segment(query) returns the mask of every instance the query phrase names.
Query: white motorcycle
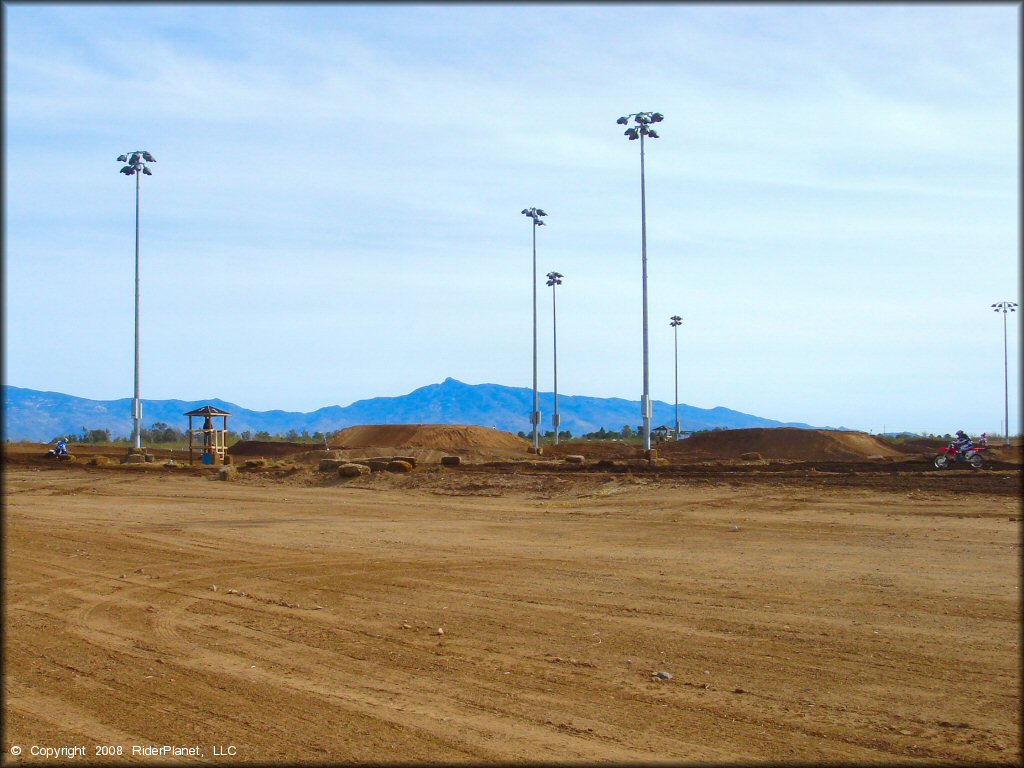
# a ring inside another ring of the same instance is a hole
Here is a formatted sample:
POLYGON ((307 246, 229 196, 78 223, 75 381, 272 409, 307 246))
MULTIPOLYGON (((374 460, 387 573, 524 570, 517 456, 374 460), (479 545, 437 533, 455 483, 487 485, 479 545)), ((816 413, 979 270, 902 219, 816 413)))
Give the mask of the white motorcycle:
POLYGON ((46 455, 49 458, 54 458, 65 461, 70 460, 71 456, 68 450, 67 443, 61 440, 54 448, 49 450, 46 455))

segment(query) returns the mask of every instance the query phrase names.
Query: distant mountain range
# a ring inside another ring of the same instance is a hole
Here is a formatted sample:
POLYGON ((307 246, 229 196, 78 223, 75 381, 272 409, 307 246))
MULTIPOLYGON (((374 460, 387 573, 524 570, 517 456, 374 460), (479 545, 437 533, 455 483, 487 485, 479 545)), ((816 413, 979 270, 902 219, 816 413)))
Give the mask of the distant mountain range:
MULTIPOLYGON (((471 385, 449 378, 438 384, 427 385, 402 396, 361 400, 346 406, 329 406, 311 412, 255 411, 218 399, 192 401, 174 400, 142 400, 143 426, 148 427, 157 421, 183 429, 188 426, 184 413, 209 404, 229 412, 228 428, 234 432, 265 431, 271 434, 327 432, 354 425, 420 423, 481 425, 514 432, 530 432, 529 416, 532 406, 532 389, 490 384, 471 385)), ((48 441, 58 435, 81 434, 82 429, 108 429, 114 437, 132 434, 131 398, 103 401, 3 385, 4 413, 3 438, 11 440, 48 441)), ((627 424, 635 428, 641 423, 639 400, 559 395, 560 427, 576 436, 604 428, 617 431, 627 424)), ((776 421, 720 407, 705 409, 679 404, 681 429, 688 430, 723 428, 782 427, 812 428, 808 424, 776 421)), ((655 400, 653 425, 674 425, 674 405, 655 400)), ((554 393, 546 392, 538 394, 544 421, 542 431, 549 431, 554 393)))

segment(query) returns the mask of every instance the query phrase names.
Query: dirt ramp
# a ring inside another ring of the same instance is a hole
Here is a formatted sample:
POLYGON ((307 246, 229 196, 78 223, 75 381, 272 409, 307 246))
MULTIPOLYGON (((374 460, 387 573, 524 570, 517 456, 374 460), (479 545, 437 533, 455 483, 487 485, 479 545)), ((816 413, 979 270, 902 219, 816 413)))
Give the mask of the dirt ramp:
POLYGON ((791 428, 758 428, 729 430, 701 433, 676 443, 666 443, 658 446, 663 456, 685 458, 738 458, 747 453, 759 453, 763 458, 803 461, 855 461, 881 457, 899 458, 906 455, 879 439, 865 433, 791 428))
POLYGON ((529 446, 529 442, 510 433, 495 429, 477 426, 458 425, 407 424, 403 425, 365 425, 349 427, 338 433, 329 443, 332 448, 345 449, 378 448, 417 448, 441 450, 507 451, 525 453, 529 446))

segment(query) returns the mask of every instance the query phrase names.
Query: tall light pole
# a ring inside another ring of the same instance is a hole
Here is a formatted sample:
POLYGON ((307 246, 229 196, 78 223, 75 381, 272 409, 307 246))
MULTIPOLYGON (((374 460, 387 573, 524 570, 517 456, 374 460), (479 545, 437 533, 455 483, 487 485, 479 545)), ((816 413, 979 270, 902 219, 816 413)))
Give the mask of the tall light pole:
POLYGON ((139 256, 139 180, 141 175, 153 175, 146 164, 156 162, 154 157, 147 151, 136 151, 121 155, 117 158, 118 162, 127 163, 119 171, 127 176, 136 175, 135 279, 134 372, 134 393, 132 409, 133 425, 133 442, 136 449, 141 448, 141 426, 142 420, 140 394, 139 337, 140 299, 139 256))
POLYGON ((678 326, 681 325, 682 319, 679 315, 675 315, 670 318, 670 325, 674 328, 675 342, 675 439, 679 440, 680 425, 679 416, 678 376, 678 326))
POLYGON ((552 271, 547 274, 548 279, 546 285, 552 288, 553 330, 554 380, 554 412, 552 418, 552 422, 554 429, 554 441, 555 445, 559 445, 559 440, 560 418, 558 410, 557 365, 557 326, 556 303, 556 286, 562 284, 562 274, 552 271))
POLYGON ((995 312, 1002 312, 1003 316, 1004 342, 1004 446, 1008 447, 1010 445, 1009 438, 1008 406, 1007 344, 1007 331, 1006 316, 1008 312, 1014 312, 1018 306, 1015 302, 1003 301, 991 305, 995 312))
POLYGON ((642 398, 643 442, 645 451, 651 448, 651 430, 652 406, 649 390, 647 285, 646 228, 645 199, 644 137, 658 138, 658 134, 650 125, 663 120, 663 114, 655 112, 640 112, 621 117, 616 122, 621 125, 627 125, 632 117, 636 125, 627 129, 624 133, 630 140, 640 139, 641 178, 642 246, 643 315, 643 394, 642 398))
POLYGON ((533 278, 532 282, 533 300, 533 408, 531 413, 532 439, 533 453, 539 452, 539 428, 541 417, 538 404, 537 364, 537 279, 536 256, 536 235, 537 227, 546 224, 540 219, 548 214, 540 208, 523 209, 522 214, 531 218, 533 222, 533 278))

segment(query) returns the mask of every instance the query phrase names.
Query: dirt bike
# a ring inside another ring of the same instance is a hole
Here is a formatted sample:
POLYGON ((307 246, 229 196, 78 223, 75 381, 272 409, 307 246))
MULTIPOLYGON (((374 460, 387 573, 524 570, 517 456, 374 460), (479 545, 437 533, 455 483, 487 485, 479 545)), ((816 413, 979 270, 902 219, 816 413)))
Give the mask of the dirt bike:
POLYGON ((942 469, 946 468, 955 463, 968 463, 973 469, 981 469, 984 465, 984 460, 982 453, 987 449, 987 445, 983 444, 976 444, 962 453, 958 451, 957 447, 951 442, 943 451, 935 457, 934 464, 937 468, 942 469))
POLYGON ((60 446, 49 450, 46 455, 47 458, 55 458, 59 460, 66 461, 70 460, 72 457, 65 446, 60 446))

